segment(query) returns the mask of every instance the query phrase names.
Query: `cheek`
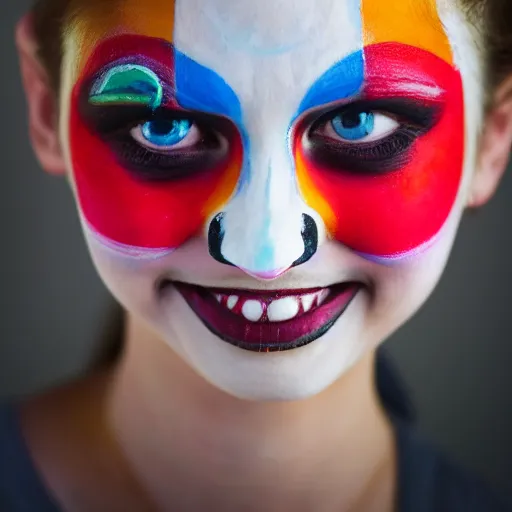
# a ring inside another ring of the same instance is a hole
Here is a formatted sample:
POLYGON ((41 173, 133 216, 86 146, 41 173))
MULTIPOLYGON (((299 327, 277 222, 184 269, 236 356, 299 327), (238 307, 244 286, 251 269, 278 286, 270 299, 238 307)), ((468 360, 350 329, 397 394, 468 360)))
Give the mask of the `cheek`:
POLYGON ((228 161, 225 165, 191 177, 163 183, 150 183, 134 178, 118 161, 112 148, 89 130, 81 119, 76 101, 72 108, 70 132, 70 142, 73 172, 80 205, 85 218, 92 229, 114 243, 134 247, 153 249, 177 247, 199 232, 210 215, 229 199, 236 185, 242 160, 241 143, 235 142, 228 161))
MULTIPOLYGON (((366 82, 362 97, 371 99, 397 97, 392 80, 382 80, 383 62, 388 71, 407 74, 408 69, 415 69, 415 76, 424 68, 445 91, 443 114, 434 127, 415 141, 405 162, 399 169, 378 175, 358 175, 344 168, 341 160, 338 169, 325 169, 309 157, 298 140, 303 134, 297 134, 295 153, 299 184, 306 201, 322 215, 332 236, 355 251, 371 256, 388 257, 403 255, 416 249, 433 239, 444 225, 456 200, 462 176, 464 145, 464 117, 461 75, 444 61, 427 52, 410 47, 405 47, 390 53, 401 58, 389 58, 391 45, 375 45, 365 49, 366 82)), ((412 91, 410 97, 415 99, 412 91)))
POLYGON ((146 249, 174 249, 198 233, 212 214, 228 201, 233 193, 239 178, 242 160, 242 146, 238 136, 230 140, 230 153, 216 167, 198 171, 188 176, 166 181, 152 182, 136 177, 123 166, 121 156, 91 128, 82 117, 80 107, 81 96, 86 80, 109 62, 124 58, 128 55, 139 55, 144 48, 144 54, 158 65, 166 83, 174 83, 173 51, 169 45, 159 40, 135 36, 124 36, 111 45, 101 45, 84 68, 83 75, 72 91, 69 136, 72 168, 80 207, 90 228, 104 239, 106 243, 120 250, 133 248, 146 249))

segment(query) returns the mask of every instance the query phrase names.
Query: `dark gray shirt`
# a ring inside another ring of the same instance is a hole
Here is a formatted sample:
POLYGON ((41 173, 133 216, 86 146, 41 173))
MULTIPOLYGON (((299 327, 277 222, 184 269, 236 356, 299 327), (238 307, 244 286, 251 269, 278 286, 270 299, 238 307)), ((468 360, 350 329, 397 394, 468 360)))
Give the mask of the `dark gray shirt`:
MULTIPOLYGON (((398 451, 398 512, 512 512, 512 507, 499 500, 478 480, 456 467, 419 437, 411 425, 413 411, 398 375, 384 358, 379 357, 377 364, 377 381, 380 395, 386 408, 395 421, 398 451)), ((15 405, 0 407, 0 512, 61 512, 45 488, 33 464, 21 433, 15 405)))

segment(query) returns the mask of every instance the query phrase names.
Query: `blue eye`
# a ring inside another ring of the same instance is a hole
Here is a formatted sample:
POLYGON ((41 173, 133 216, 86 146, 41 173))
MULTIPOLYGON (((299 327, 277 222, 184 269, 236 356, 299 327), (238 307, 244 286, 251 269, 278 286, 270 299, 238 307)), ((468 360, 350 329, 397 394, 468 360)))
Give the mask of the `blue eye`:
POLYGON ((170 146, 175 146, 184 140, 190 132, 192 128, 192 124, 189 120, 183 119, 181 120, 160 120, 147 122, 141 126, 141 134, 144 139, 152 145, 157 147, 170 146))
POLYGON ((337 135, 342 138, 347 140, 354 141, 362 139, 370 135, 374 131, 375 123, 375 115, 371 112, 347 112, 334 117, 331 122, 332 127, 337 135))

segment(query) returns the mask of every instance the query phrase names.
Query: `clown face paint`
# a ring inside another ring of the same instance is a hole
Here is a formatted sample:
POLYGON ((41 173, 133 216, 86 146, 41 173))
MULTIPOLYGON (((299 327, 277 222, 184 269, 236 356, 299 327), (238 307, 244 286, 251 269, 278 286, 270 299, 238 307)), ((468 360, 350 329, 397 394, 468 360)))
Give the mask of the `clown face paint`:
MULTIPOLYGON (((310 204, 324 211, 323 217, 336 239, 366 256, 384 261, 409 255, 432 241, 444 224, 452 208, 459 189, 463 165, 463 106, 461 77, 454 68, 432 53, 411 46, 395 43, 383 43, 365 47, 365 83, 359 98, 342 107, 333 116, 332 111, 311 126, 299 127, 294 134, 294 148, 301 187, 310 204), (454 151, 446 152, 446 140, 454 151)), ((303 110, 322 99, 313 96, 325 94, 312 88, 303 110)), ((321 88, 324 82, 331 80, 327 75, 314 88, 321 88)))
POLYGON ((129 255, 161 254, 178 247, 200 231, 207 217, 230 197, 238 180, 242 152, 241 139, 228 116, 235 116, 240 109, 232 92, 224 81, 213 72, 198 66, 194 68, 202 83, 207 82, 209 91, 217 93, 212 107, 220 109, 217 116, 185 112, 178 102, 177 87, 181 85, 175 74, 175 66, 188 65, 189 58, 175 52, 173 47, 161 40, 141 36, 125 35, 108 40, 96 49, 84 74, 87 78, 75 88, 75 106, 71 119, 77 187, 88 223, 112 247, 129 255))
MULTIPOLYGON (((294 265, 307 261, 318 250, 318 231, 371 258, 392 259, 416 252, 434 239, 449 215, 459 189, 463 158, 463 118, 462 81, 452 62, 449 44, 432 2, 424 3, 429 16, 418 31, 410 32, 409 25, 395 22, 419 14, 411 2, 395 2, 396 15, 383 14, 376 0, 350 1, 344 7, 352 22, 352 37, 338 35, 331 48, 324 50, 334 62, 318 77, 319 65, 304 71, 300 62, 312 50, 306 41, 266 48, 252 42, 247 52, 264 66, 257 82, 240 60, 241 51, 217 48, 215 56, 205 49, 198 52, 188 30, 193 9, 178 2, 175 13, 176 23, 165 40, 136 34, 104 39, 94 50, 75 89, 72 134, 77 184, 83 210, 92 229, 110 246, 138 256, 160 254, 174 249, 202 231, 210 232, 210 251, 220 262, 231 263, 256 276, 274 278, 294 265), (295 76, 303 74, 299 85, 283 99, 279 90, 291 91, 276 63, 282 54, 296 53, 291 64, 295 76)), ((217 34, 223 30, 233 38, 241 37, 241 28, 220 17, 219 6, 206 19, 205 34, 215 48, 217 34)))
MULTIPOLYGON (((110 288, 127 309, 144 317, 189 363, 214 384, 235 394, 250 396, 258 385, 264 396, 303 396, 324 388, 360 357, 364 350, 402 322, 423 301, 442 271, 460 214, 465 152, 464 65, 454 57, 452 37, 472 56, 476 53, 463 21, 449 24, 434 0, 392 0, 383 7, 381 0, 251 1, 152 0, 143 5, 137 0, 95 2, 75 16, 66 41, 67 96, 63 111, 69 114, 69 132, 64 133, 81 216, 96 264, 110 288), (243 383, 225 365, 236 360, 248 379, 243 383), (409 273, 420 289, 398 292, 397 282, 406 283, 409 273), (409 302, 389 312, 395 292, 409 302), (306 385, 298 385, 297 377, 307 371, 315 377, 306 385), (412 274, 426 264, 431 271, 423 273, 424 283, 412 274), (383 276, 396 276, 382 283, 382 300, 376 292, 383 276), (381 323, 374 316, 379 309, 388 315, 381 323), (269 352, 264 363, 254 352, 269 352)), ((443 11, 456 18, 455 5, 443 11)))

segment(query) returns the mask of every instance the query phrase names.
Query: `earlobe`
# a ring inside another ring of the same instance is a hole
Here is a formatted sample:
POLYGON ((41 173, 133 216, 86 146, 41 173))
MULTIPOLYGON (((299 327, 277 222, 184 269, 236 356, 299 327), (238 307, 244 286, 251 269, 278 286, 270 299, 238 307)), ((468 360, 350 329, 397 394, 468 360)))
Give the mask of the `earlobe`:
POLYGON ((66 168, 60 145, 58 125, 58 106, 56 97, 49 83, 47 74, 40 62, 37 55, 37 44, 33 30, 32 16, 28 14, 21 19, 16 28, 16 43, 19 56, 21 75, 27 101, 29 120, 29 129, 32 145, 38 159, 44 170, 51 174, 62 175, 66 173, 66 168))
POLYGON ((467 205, 470 208, 478 208, 488 202, 494 194, 507 168, 510 158, 512 143, 512 77, 509 77, 499 88, 494 98, 493 104, 486 118, 483 132, 481 138, 476 170, 472 182, 467 205))

